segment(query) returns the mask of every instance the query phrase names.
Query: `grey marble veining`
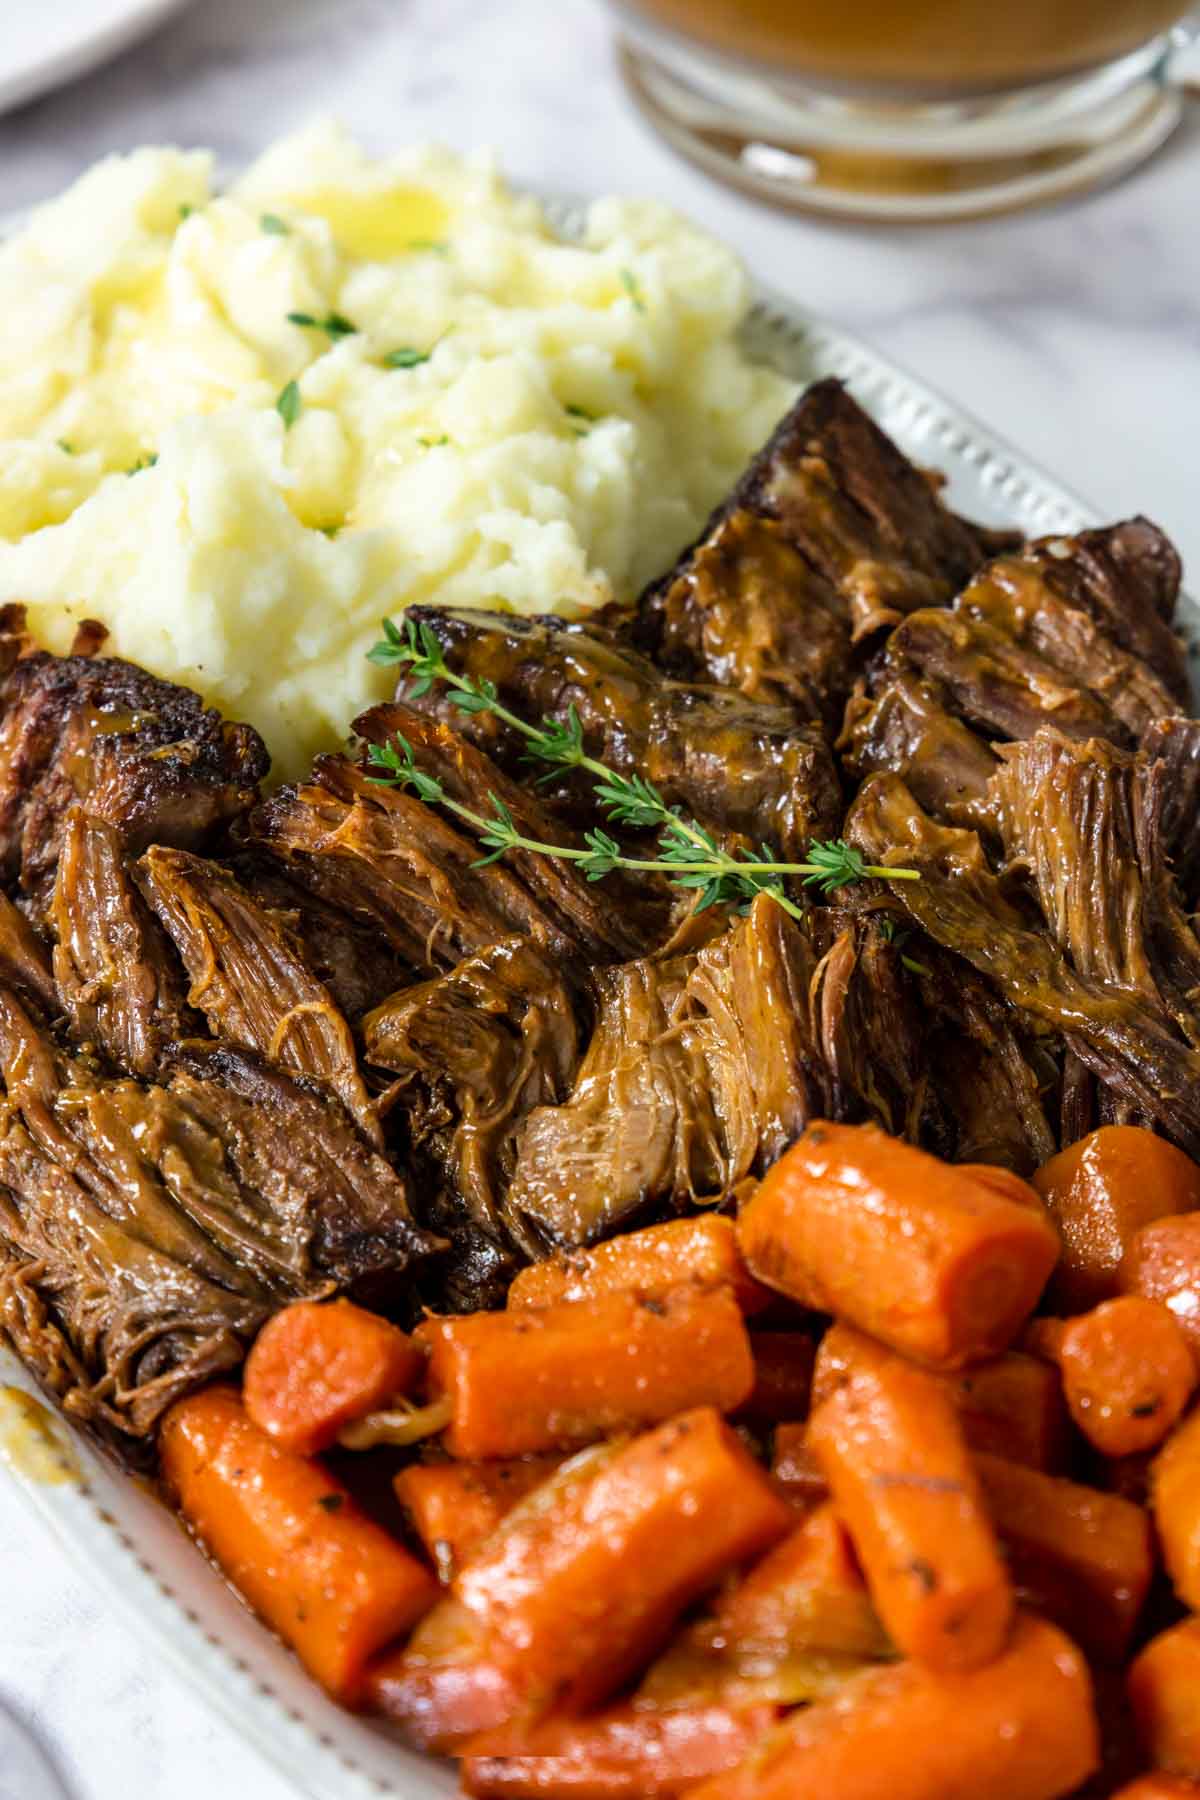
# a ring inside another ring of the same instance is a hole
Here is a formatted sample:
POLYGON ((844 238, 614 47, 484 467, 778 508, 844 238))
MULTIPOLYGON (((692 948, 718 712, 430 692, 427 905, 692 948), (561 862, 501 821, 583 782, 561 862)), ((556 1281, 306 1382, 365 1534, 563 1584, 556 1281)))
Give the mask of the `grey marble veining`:
MULTIPOLYGON (((150 140, 212 145, 232 165, 316 111, 335 112, 377 146, 422 136, 495 147, 514 178, 569 191, 643 191, 671 200, 736 244, 760 278, 853 327, 967 407, 1113 516, 1143 510, 1168 527, 1200 573, 1200 461, 1193 446, 1200 409, 1200 100, 1168 152, 1125 184, 1066 209, 1001 221, 930 229, 860 231, 777 215, 710 184, 655 142, 625 102, 612 67, 609 21, 595 0, 202 0, 114 64, 0 121, 0 212, 47 197, 100 154, 150 140)), ((0 1484, 0 1695, 24 1708, 55 1751, 75 1800, 287 1800, 294 1792, 169 1677, 52 1553, 0 1484)))

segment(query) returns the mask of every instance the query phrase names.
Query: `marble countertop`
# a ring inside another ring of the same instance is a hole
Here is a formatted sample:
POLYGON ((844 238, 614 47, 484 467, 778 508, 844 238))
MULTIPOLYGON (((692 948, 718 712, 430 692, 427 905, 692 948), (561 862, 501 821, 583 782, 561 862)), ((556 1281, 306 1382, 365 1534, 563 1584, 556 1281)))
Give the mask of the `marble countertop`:
MULTIPOLYGON (((577 191, 642 191, 672 201, 737 245, 757 275, 857 331, 1008 437, 1109 515, 1145 511, 1165 525, 1200 571, 1200 520, 1193 435, 1200 412, 1200 232, 1196 227, 1200 101, 1165 154, 1123 185, 1064 210, 978 224, 903 231, 833 227, 777 214, 712 185, 658 144, 627 105, 614 72, 608 20, 596 0, 203 0, 116 63, 0 121, 0 212, 50 195, 100 154, 150 140, 212 145, 232 164, 318 110, 336 113, 378 146, 419 137, 495 146, 513 178, 577 191)), ((117 1624, 32 1528, 8 1487, 0 1485, 0 1695, 31 1717, 58 1759, 73 1800, 295 1800, 295 1791, 215 1720, 117 1624)))

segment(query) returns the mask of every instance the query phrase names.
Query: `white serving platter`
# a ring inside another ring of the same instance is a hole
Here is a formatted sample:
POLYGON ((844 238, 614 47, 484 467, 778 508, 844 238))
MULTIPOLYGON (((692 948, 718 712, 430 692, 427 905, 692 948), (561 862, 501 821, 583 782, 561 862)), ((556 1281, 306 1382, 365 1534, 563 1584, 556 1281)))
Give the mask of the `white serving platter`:
MULTIPOLYGON (((56 1415, 38 1414, 51 1448, 41 1455, 11 1393, 0 1387, 0 1464, 51 1539, 145 1642, 311 1800, 433 1800, 459 1791, 451 1769, 399 1747, 384 1730, 333 1707, 269 1633, 252 1618, 163 1507, 56 1415)), ((837 375, 916 462, 945 471, 953 505, 988 525, 1016 525, 1031 536, 1068 532, 1099 521, 1090 507, 973 419, 861 342, 785 299, 762 290, 744 331, 748 349, 799 381, 837 375)), ((34 1394, 35 1386, 12 1354, 0 1349, 0 1382, 34 1394)), ((548 208, 552 220, 567 236, 577 235, 581 213, 572 203, 554 202, 548 208)))

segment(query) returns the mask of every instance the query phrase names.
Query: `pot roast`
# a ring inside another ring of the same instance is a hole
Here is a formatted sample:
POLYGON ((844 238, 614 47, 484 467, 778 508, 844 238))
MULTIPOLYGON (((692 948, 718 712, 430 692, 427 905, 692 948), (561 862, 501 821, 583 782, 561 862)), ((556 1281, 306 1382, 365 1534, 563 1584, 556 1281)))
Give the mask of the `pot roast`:
MULTIPOLYGON (((307 781, 264 794, 267 754, 252 728, 224 720, 193 694, 103 653, 103 629, 86 626, 69 657, 40 651, 11 607, 0 623, 0 1323, 20 1354, 71 1414, 136 1456, 175 1397, 237 1366, 264 1319, 294 1297, 358 1292, 395 1317, 497 1305, 523 1263, 698 1206, 729 1208, 814 1118, 872 1122, 951 1158, 1029 1172, 1101 1120, 1135 1119, 1200 1156, 1200 954, 1191 914, 1200 893, 1200 738, 1174 615, 1181 571, 1172 545, 1145 519, 1029 543, 964 522, 836 382, 820 382, 801 398, 697 540, 631 608, 581 623, 422 607, 413 613, 452 669, 532 725, 552 721, 617 773, 650 781, 668 806, 728 848, 800 862, 813 841, 844 837, 870 861, 917 869, 920 881, 859 881, 827 896, 804 888, 703 909, 658 869, 586 879, 576 861, 604 816, 587 772, 531 766, 526 738, 485 706, 465 711, 445 685, 401 678, 394 701, 363 714, 346 753, 318 757, 307 781), (499 807, 523 837, 569 856, 481 842, 499 807), (399 747, 435 792, 388 779, 378 757, 399 747)), ((623 840, 653 863, 655 836, 623 840)))

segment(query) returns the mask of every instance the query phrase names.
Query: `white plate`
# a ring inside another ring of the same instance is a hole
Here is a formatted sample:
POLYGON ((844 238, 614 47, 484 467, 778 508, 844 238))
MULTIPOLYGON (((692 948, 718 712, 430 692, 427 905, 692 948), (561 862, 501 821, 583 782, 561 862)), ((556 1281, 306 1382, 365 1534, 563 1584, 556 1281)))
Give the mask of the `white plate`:
POLYGON ((4 0, 0 8, 0 110, 6 110, 69 81, 121 51, 186 4, 186 0, 4 0))
MULTIPOLYGON (((334 1708, 205 1563, 168 1513, 59 1419, 47 1420, 70 1478, 53 1483, 37 1479, 8 1440, 11 1401, 0 1391, 0 1457, 27 1503, 62 1549, 156 1650, 250 1742, 314 1800, 430 1800, 458 1792, 450 1769, 401 1749, 380 1729, 334 1708)), ((947 472, 953 504, 985 523, 1017 525, 1032 536, 1071 530, 1099 521, 1084 503, 966 415, 858 341, 778 296, 763 294, 746 328, 747 344, 759 355, 800 380, 838 374, 910 456, 947 472)), ((0 1380, 35 1391, 16 1358, 0 1350, 0 1380)), ((568 204, 554 203, 550 217, 569 235, 577 228, 578 214, 568 204)))

